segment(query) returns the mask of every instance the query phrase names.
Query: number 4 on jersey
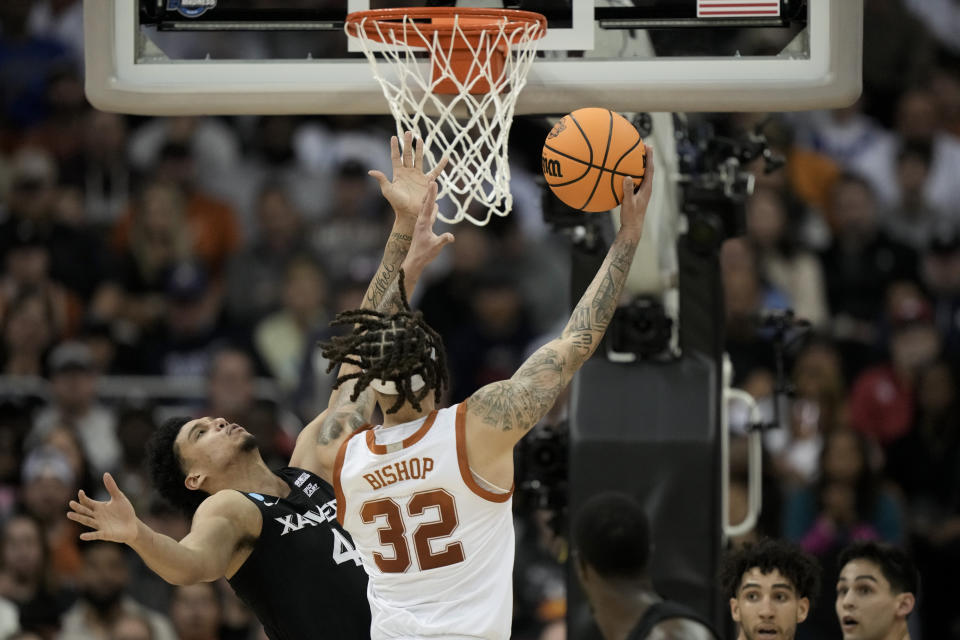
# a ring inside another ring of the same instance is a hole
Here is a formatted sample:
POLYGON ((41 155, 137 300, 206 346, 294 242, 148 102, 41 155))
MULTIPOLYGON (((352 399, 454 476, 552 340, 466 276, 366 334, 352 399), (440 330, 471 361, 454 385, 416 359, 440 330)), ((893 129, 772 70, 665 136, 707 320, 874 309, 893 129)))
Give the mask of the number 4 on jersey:
POLYGON ((334 540, 332 558, 339 565, 351 560, 358 566, 361 565, 362 561, 360 554, 346 537, 345 537, 335 528, 331 528, 334 540))

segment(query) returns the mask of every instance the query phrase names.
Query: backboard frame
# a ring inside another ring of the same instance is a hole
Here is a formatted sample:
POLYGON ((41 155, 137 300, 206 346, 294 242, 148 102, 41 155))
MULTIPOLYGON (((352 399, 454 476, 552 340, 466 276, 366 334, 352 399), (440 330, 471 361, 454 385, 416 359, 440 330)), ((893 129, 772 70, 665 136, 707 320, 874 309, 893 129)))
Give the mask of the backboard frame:
MULTIPOLYGON (((776 56, 734 60, 727 58, 657 58, 602 61, 588 58, 537 59, 516 107, 516 114, 559 114, 587 105, 599 105, 618 111, 785 111, 844 106, 856 100, 861 90, 863 0, 809 0, 809 55, 805 57, 776 56), (829 21, 829 28, 818 27, 829 21)), ((84 0, 86 91, 91 104, 102 110, 144 115, 261 114, 387 114, 390 109, 364 58, 343 61, 295 60, 284 61, 166 60, 158 48, 156 62, 136 62, 137 38, 146 38, 139 31, 136 3, 131 0, 84 0)), ((592 8, 592 0, 574 0, 575 12, 588 2, 592 8)))

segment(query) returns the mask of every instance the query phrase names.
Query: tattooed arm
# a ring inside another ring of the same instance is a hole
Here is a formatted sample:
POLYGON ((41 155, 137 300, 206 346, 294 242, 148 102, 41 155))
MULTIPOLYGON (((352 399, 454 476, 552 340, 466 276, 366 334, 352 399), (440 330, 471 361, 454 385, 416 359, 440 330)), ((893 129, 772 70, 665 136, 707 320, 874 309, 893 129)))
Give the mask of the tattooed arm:
MULTIPOLYGON (((375 403, 375 396, 372 390, 366 388, 352 400, 357 380, 351 379, 343 384, 332 394, 329 406, 301 432, 290 464, 311 470, 326 480, 330 480, 337 452, 344 439, 368 421, 375 403)), ((453 235, 448 232, 438 237, 432 230, 438 211, 436 206, 437 186, 433 180, 427 186, 412 232, 410 243, 395 271, 403 270, 405 293, 409 296, 413 291, 424 268, 437 257, 444 246, 454 241, 453 235)), ((378 311, 391 314, 399 310, 402 304, 399 287, 400 278, 394 276, 382 292, 374 290, 373 283, 369 292, 376 298, 378 311)), ((356 366, 345 364, 340 368, 340 375, 357 370, 356 366)))
POLYGON ((466 426, 467 450, 471 468, 487 480, 501 487, 510 486, 513 476, 513 447, 548 411, 577 371, 596 350, 614 314, 642 232, 643 221, 652 190, 653 168, 652 149, 648 149, 646 174, 639 190, 634 195, 632 180, 628 177, 624 182, 625 197, 621 209, 621 227, 600 269, 578 303, 561 335, 534 352, 510 379, 489 384, 476 391, 466 402, 466 426))

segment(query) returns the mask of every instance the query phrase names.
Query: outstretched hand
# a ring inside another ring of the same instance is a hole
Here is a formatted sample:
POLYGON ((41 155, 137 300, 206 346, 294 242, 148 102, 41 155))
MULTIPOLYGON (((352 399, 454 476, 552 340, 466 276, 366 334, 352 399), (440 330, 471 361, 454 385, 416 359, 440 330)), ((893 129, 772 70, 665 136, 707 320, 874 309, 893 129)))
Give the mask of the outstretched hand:
POLYGON ((392 180, 380 171, 371 170, 367 173, 377 180, 384 196, 392 206, 397 216, 412 221, 416 219, 428 187, 430 183, 435 181, 447 163, 447 156, 443 157, 431 171, 424 173, 423 168, 423 141, 418 137, 414 142, 414 135, 410 130, 403 134, 403 149, 401 153, 397 136, 391 136, 391 157, 393 173, 392 180))
POLYGON ((651 197, 654 174, 654 149, 647 145, 645 152, 645 170, 640 187, 634 192, 634 179, 630 176, 625 176, 623 184, 624 195, 620 211, 620 218, 621 228, 626 228, 635 231, 639 237, 642 233, 643 225, 648 205, 651 197))
POLYGON ((68 518, 92 529, 79 535, 82 540, 104 540, 130 544, 137 536, 137 519, 133 506, 117 485, 111 474, 105 473, 103 477, 104 484, 110 496, 110 500, 106 502, 93 500, 80 490, 78 494, 78 501, 71 500, 69 504, 71 510, 67 514, 68 518))
POLYGON ((448 232, 438 236, 433 229, 439 209, 436 204, 438 189, 436 182, 432 180, 427 187, 426 192, 421 204, 412 237, 411 245, 403 264, 404 270, 408 276, 418 277, 421 271, 438 256, 444 246, 455 241, 452 233, 448 232))

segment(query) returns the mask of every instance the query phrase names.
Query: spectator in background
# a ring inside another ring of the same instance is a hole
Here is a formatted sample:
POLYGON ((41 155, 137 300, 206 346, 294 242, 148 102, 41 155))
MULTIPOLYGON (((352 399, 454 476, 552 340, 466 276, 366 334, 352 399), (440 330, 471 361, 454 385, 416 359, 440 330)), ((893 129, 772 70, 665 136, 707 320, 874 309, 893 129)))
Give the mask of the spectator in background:
POLYGON ((536 336, 530 318, 529 310, 520 292, 518 283, 504 272, 486 268, 478 276, 471 291, 472 314, 453 334, 447 346, 451 368, 450 398, 465 398, 483 386, 496 381, 509 379, 523 362, 527 347, 536 336))
POLYGON ((267 184, 258 194, 256 210, 257 232, 248 246, 232 258, 227 274, 227 309, 232 320, 244 324, 251 325, 280 307, 285 272, 292 257, 306 253, 307 248, 304 225, 301 213, 294 205, 284 189, 279 184, 267 184))
POLYGON ((221 608, 216 582, 201 582, 196 584, 175 586, 170 606, 170 617, 179 640, 220 640, 221 608))
POLYGON ((0 346, 0 360, 3 374, 21 376, 42 376, 44 372, 44 359, 48 349, 59 334, 53 306, 47 296, 37 290, 25 290, 10 302, 3 319, 3 342, 0 346))
POLYGON ((139 359, 141 372, 171 376, 206 376, 215 353, 230 337, 229 327, 225 325, 222 315, 222 299, 221 290, 211 282, 209 274, 201 264, 196 262, 182 262, 175 265, 169 272, 166 279, 164 321, 158 324, 151 333, 146 335, 139 348, 139 359))
POLYGON ((3 119, 12 130, 17 132, 29 126, 43 121, 47 115, 45 100, 46 81, 52 69, 69 60, 69 50, 60 42, 47 36, 30 34, 27 23, 31 9, 31 2, 2 2, 0 6, 0 24, 4 25, 0 41, 0 86, 4 87, 2 101, 3 119))
POLYGON ((808 484, 814 480, 818 471, 824 437, 833 432, 841 422, 845 398, 845 388, 840 357, 833 345, 828 340, 816 339, 806 345, 796 358, 793 369, 794 398, 790 404, 789 429, 774 429, 764 433, 764 444, 771 453, 781 482, 789 488, 808 484))
POLYGON ((888 474, 903 488, 910 515, 913 550, 924 580, 924 605, 920 612, 924 629, 934 638, 939 631, 960 629, 960 613, 957 609, 952 586, 955 582, 955 568, 960 560, 960 469, 960 400, 958 393, 957 375, 948 362, 940 360, 925 368, 918 377, 916 411, 913 429, 888 448, 888 474))
POLYGON ((945 211, 931 204, 924 193, 929 177, 932 152, 930 144, 924 141, 908 141, 902 146, 897 157, 896 178, 899 185, 899 200, 884 210, 882 217, 882 225, 891 239, 910 247, 916 251, 923 251, 929 243, 935 232, 949 222, 945 211))
POLYGON ((890 288, 888 295, 889 316, 891 328, 889 361, 865 370, 855 379, 850 396, 850 423, 853 428, 869 436, 885 447, 908 432, 913 422, 917 376, 922 369, 934 361, 940 355, 940 337, 933 323, 930 306, 914 284, 900 283, 890 288))
POLYGON ((84 455, 89 462, 93 474, 98 477, 104 472, 116 470, 120 463, 121 451, 116 432, 117 424, 114 412, 98 402, 97 393, 98 374, 96 370, 92 351, 83 343, 72 341, 60 343, 51 353, 48 366, 52 393, 51 402, 37 414, 26 446, 31 447, 48 436, 56 427, 65 427, 74 431, 82 445, 84 455))
POLYGON ((28 401, 17 402, 7 400, 0 402, 0 522, 4 522, 18 504, 20 485, 20 472, 24 455, 23 444, 32 424, 31 417, 33 408, 28 401))
POLYGON ((877 158, 877 165, 869 169, 868 175, 883 206, 895 206, 904 197, 897 176, 897 165, 898 155, 907 144, 924 144, 930 148, 930 158, 927 178, 922 187, 922 194, 926 203, 939 210, 946 212, 954 211, 960 199, 960 141, 944 131, 938 108, 937 99, 928 88, 915 88, 903 93, 897 102, 896 140, 883 158, 877 158))
POLYGON ((312 227, 309 232, 311 251, 322 260, 331 281, 369 278, 375 271, 380 259, 383 235, 387 232, 389 223, 384 206, 385 202, 379 196, 376 182, 368 177, 366 167, 355 160, 345 160, 337 169, 336 176, 328 201, 329 210, 312 227))
POLYGON ((147 512, 151 494, 150 482, 146 472, 144 444, 156 428, 152 410, 147 407, 128 407, 120 410, 117 419, 117 438, 120 444, 121 454, 118 477, 127 489, 126 494, 140 514, 147 512))
POLYGON ((123 613, 113 622, 109 636, 109 640, 154 640, 154 633, 148 618, 138 613, 123 613))
MULTIPOLYGON (((174 183, 183 196, 183 210, 187 227, 190 233, 191 253, 199 259, 214 278, 219 279, 224 273, 229 259, 239 247, 241 241, 240 228, 233 209, 225 203, 211 197, 199 189, 196 184, 196 166, 190 148, 182 144, 171 143, 162 148, 157 166, 148 174, 155 176, 157 180, 174 183)), ((122 252, 130 245, 133 218, 129 212, 117 222, 112 231, 112 244, 115 250, 122 252)))
MULTIPOLYGON (((820 463, 820 476, 814 486, 794 492, 786 501, 784 534, 787 539, 798 542, 803 549, 819 559, 827 576, 838 573, 837 559, 839 552, 849 542, 859 540, 881 540, 894 543, 903 542, 904 524, 900 506, 892 493, 883 486, 871 465, 869 443, 860 433, 841 428, 826 437, 820 463)), ((825 593, 814 603, 808 624, 811 639, 824 637, 837 628, 830 608, 831 594, 825 593)))
POLYGON ((47 246, 32 225, 24 225, 16 231, 15 237, 8 239, 4 273, 0 274, 0 297, 11 300, 24 291, 31 290, 40 293, 52 306, 58 332, 68 335, 73 333, 79 325, 83 314, 83 305, 78 296, 51 278, 50 272, 53 259, 47 246))
POLYGON ((934 321, 943 341, 945 355, 955 361, 960 360, 960 222, 955 227, 933 237, 922 259, 922 267, 923 283, 932 300, 934 321))
POLYGON ((457 230, 457 240, 450 248, 450 263, 447 271, 427 284, 420 302, 419 307, 428 323, 448 342, 456 329, 468 322, 472 313, 472 291, 484 268, 491 263, 494 246, 494 241, 484 229, 471 225, 460 225, 457 230))
POLYGON ((129 577, 124 548, 118 544, 100 541, 82 543, 83 564, 79 585, 79 600, 64 614, 62 628, 57 640, 110 640, 110 633, 118 619, 125 615, 139 615, 149 620, 154 640, 178 640, 168 618, 137 602, 128 593, 129 577))
MULTIPOLYGON (((162 166, 176 155, 178 161, 185 161, 177 171, 183 179, 193 184, 197 191, 206 192, 224 176, 231 175, 240 158, 240 144, 236 130, 219 117, 180 116, 176 117, 153 118, 136 129, 129 138, 129 162, 140 174, 150 174, 158 170, 162 172, 169 168, 162 166)), ((189 193, 193 190, 184 185, 185 190, 189 193)))
POLYGON ((262 320, 255 328, 253 339, 258 355, 285 394, 291 394, 297 387, 309 337, 320 328, 325 327, 332 317, 327 308, 327 283, 325 275, 319 264, 307 255, 302 255, 291 260, 286 267, 282 289, 282 308, 262 320))
POLYGON ((80 191, 87 221, 98 228, 113 224, 124 212, 129 205, 132 183, 132 172, 126 157, 128 134, 125 116, 89 108, 84 115, 83 147, 80 152, 63 164, 62 179, 64 183, 80 191))
POLYGON ((15 514, 5 522, 0 540, 0 597, 15 604, 20 627, 50 633, 58 628, 60 617, 69 605, 69 593, 61 586, 55 585, 51 580, 51 571, 48 547, 44 535, 43 524, 35 518, 26 514, 15 514))
POLYGON ((875 323, 881 318, 884 294, 891 283, 900 279, 913 280, 916 276, 916 254, 907 247, 890 239, 879 227, 878 207, 875 195, 868 182, 854 174, 844 174, 838 181, 833 196, 832 218, 834 234, 830 245, 821 256, 824 273, 830 274, 826 281, 828 301, 833 317, 831 329, 844 360, 846 378, 851 378, 874 359, 873 347, 876 341, 875 323))
POLYGON ((781 290, 790 298, 793 309, 797 316, 807 320, 816 327, 824 326, 828 319, 824 280, 820 264, 814 254, 801 248, 794 239, 796 233, 791 233, 786 204, 780 193, 769 189, 755 191, 747 204, 747 221, 748 237, 754 248, 763 278, 781 290))
POLYGON ((88 298, 102 274, 102 266, 99 261, 99 242, 83 231, 59 221, 56 216, 58 172, 56 161, 47 150, 36 147, 24 147, 15 153, 11 160, 10 173, 10 184, 7 195, 8 216, 0 225, 0 264, 4 264, 11 247, 19 238, 32 237, 36 243, 46 247, 49 257, 48 273, 50 278, 62 284, 82 298, 88 298))
POLYGON ((48 446, 32 450, 25 458, 22 471, 22 509, 41 523, 50 553, 50 565, 56 579, 68 582, 78 575, 81 564, 77 545, 78 529, 73 523, 64 519, 64 510, 71 496, 78 490, 77 481, 69 461, 60 451, 48 446))

